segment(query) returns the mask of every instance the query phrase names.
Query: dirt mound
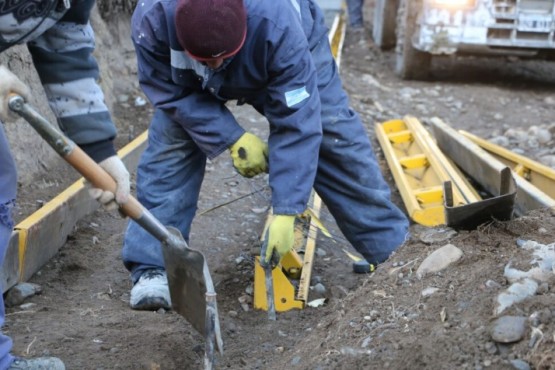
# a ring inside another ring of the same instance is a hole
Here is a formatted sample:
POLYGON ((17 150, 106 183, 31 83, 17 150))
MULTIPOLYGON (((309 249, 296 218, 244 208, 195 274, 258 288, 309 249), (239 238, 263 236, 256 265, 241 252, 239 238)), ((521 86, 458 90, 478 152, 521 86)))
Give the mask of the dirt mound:
MULTIPOLYGON (((434 230, 417 228, 409 242, 401 248, 357 289, 351 292, 345 299, 334 303, 336 313, 324 318, 309 336, 295 346, 294 355, 301 356, 304 368, 379 369, 399 369, 510 368, 510 360, 522 359, 537 369, 553 369, 553 333, 555 328, 552 293, 547 289, 506 310, 503 315, 518 316, 527 318, 526 331, 522 339, 512 343, 496 343, 491 336, 497 296, 511 285, 504 276, 504 268, 510 262, 526 271, 533 267, 531 252, 517 247, 517 240, 534 240, 548 245, 555 239, 553 212, 547 209, 509 222, 492 222, 470 232, 463 231, 438 243, 423 243, 434 230), (415 271, 429 253, 447 243, 453 244, 463 252, 463 257, 455 264, 440 272, 419 279, 415 271)), ((555 281, 554 275, 549 282, 550 287, 555 281)), ((440 236, 444 230, 434 229, 440 236)))

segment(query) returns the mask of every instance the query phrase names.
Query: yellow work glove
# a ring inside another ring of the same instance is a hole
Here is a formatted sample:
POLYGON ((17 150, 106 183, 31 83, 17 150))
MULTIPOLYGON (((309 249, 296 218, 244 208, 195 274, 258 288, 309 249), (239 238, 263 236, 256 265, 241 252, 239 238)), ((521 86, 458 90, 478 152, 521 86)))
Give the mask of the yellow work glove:
POLYGON ((234 167, 241 175, 248 178, 253 177, 261 173, 268 172, 268 145, 254 134, 246 132, 232 145, 230 147, 230 152, 234 167))
POLYGON ((265 237, 265 248, 263 248, 264 254, 263 258, 264 260, 264 264, 268 264, 271 260, 274 250, 279 255, 280 261, 287 253, 291 251, 294 245, 294 226, 296 215, 274 215, 272 220, 269 225, 265 237))

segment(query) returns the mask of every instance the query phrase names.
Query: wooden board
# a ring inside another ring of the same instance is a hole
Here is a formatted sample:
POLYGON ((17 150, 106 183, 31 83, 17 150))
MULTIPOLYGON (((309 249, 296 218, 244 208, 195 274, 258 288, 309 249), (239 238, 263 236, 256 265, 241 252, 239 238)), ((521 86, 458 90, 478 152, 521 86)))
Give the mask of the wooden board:
MULTIPOLYGON (((98 209, 99 204, 90 197, 85 186, 84 180, 80 179, 23 221, 15 226, 15 230, 10 240, 4 263, 0 272, 0 277, 4 292, 20 281, 26 281, 31 277, 46 263, 53 257, 64 244, 79 220, 98 209)), ((118 152, 129 171, 132 172, 136 169, 140 155, 146 146, 147 138, 147 130, 118 152)))

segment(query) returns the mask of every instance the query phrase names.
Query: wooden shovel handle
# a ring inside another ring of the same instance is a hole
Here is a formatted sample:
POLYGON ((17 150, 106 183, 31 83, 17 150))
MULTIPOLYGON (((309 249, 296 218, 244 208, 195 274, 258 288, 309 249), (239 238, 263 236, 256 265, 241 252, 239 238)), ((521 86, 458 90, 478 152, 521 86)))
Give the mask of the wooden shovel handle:
MULTIPOLYGON (((80 148, 76 145, 71 152, 63 158, 95 187, 104 190, 116 193, 117 185, 114 179, 99 165, 80 148)), ((144 208, 133 196, 129 195, 128 201, 124 204, 120 204, 120 208, 124 214, 135 220, 138 220, 144 212, 144 208)))
MULTIPOLYGON (((115 193, 117 185, 114 179, 100 166, 81 149, 61 132, 55 128, 52 124, 26 103, 22 97, 11 92, 8 97, 9 103, 9 108, 18 114, 27 121, 48 144, 87 180, 95 187, 115 193)), ((120 207, 124 214, 137 221, 144 215, 149 213, 135 198, 130 195, 128 201, 120 207)), ((155 227, 159 229, 161 225, 156 224, 155 227)), ((166 232, 161 232, 161 234, 166 234, 166 232)), ((152 225, 156 222, 150 222, 152 225)))

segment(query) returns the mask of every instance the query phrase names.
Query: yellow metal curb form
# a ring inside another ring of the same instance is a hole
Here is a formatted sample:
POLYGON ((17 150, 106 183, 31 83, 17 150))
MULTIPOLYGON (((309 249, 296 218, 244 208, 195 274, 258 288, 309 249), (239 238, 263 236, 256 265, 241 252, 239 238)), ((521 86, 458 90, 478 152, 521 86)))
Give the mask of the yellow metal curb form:
POLYGON ((480 196, 448 158, 441 152, 430 134, 416 118, 411 116, 406 116, 402 119, 397 119, 375 124, 375 129, 377 137, 409 215, 412 220, 425 226, 438 226, 446 223, 443 190, 444 183, 448 181, 454 183, 453 190, 453 206, 458 206, 475 202, 481 200, 480 196))
POLYGON ((501 162, 510 167, 515 173, 523 178, 555 200, 555 170, 529 158, 518 154, 481 138, 463 130, 458 130, 461 134, 488 152, 501 162))
MULTIPOLYGON (((460 169, 468 174, 489 193, 495 196, 500 194, 499 190, 499 175, 511 160, 501 161, 470 139, 454 129, 437 117, 433 117, 430 122, 438 145, 444 153, 454 160, 460 169)), ((532 210, 543 208, 555 208, 555 199, 551 197, 524 177, 520 176, 513 176, 516 183, 516 197, 514 209, 516 215, 523 215, 532 210)), ((523 169, 526 165, 530 169, 540 170, 543 168, 538 164, 532 166, 532 160, 522 161, 521 167, 517 165, 512 173, 527 173, 523 169)), ((514 154, 507 158, 518 159, 514 154)), ((551 171, 543 171, 545 176, 551 171)), ((494 148, 490 142, 489 149, 494 148)), ((533 177, 530 170, 529 177, 533 177)), ((547 188, 554 189, 548 185, 547 188)))

